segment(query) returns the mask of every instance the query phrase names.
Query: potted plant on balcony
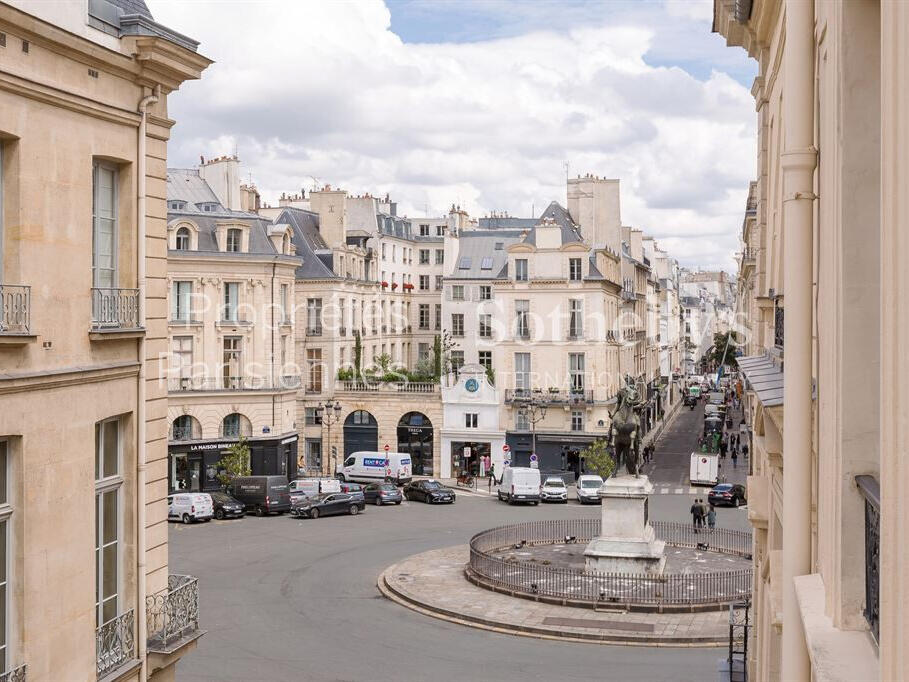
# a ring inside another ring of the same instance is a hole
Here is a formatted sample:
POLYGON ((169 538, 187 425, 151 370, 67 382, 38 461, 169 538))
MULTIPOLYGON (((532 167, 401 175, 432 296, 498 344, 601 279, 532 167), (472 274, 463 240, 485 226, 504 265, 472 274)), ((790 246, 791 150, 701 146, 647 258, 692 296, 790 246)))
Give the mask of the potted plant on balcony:
POLYGON ((391 285, 392 290, 394 290, 398 288, 398 284, 395 282, 394 281, 391 285))
POLYGON ((390 284, 386 281, 382 281, 381 283, 381 287, 383 288, 387 288, 389 285, 390 284))

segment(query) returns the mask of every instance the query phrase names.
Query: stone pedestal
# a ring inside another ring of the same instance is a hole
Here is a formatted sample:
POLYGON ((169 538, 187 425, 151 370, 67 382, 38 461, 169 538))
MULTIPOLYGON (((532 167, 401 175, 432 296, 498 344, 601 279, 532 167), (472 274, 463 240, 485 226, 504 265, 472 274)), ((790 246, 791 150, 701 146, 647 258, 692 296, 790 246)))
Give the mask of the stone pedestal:
POLYGON ((646 476, 637 477, 626 475, 607 479, 598 491, 602 507, 601 535, 591 541, 585 550, 586 568, 590 571, 631 573, 662 574, 665 563, 664 542, 656 539, 654 530, 648 519, 648 496, 654 488, 646 476))

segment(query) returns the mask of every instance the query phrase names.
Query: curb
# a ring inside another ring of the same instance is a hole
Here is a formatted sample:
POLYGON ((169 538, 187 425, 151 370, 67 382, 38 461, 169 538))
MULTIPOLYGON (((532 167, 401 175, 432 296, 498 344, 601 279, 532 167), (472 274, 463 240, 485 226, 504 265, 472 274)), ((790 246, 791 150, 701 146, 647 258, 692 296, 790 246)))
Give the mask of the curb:
POLYGON ((431 606, 410 597, 392 586, 387 578, 398 565, 393 563, 378 576, 377 587, 381 594, 389 600, 419 613, 449 622, 504 634, 556 641, 628 646, 672 648, 716 648, 728 645, 728 640, 708 638, 674 638, 662 637, 658 638, 636 637, 611 634, 585 633, 565 634, 538 626, 505 624, 495 620, 461 614, 445 609, 431 606))

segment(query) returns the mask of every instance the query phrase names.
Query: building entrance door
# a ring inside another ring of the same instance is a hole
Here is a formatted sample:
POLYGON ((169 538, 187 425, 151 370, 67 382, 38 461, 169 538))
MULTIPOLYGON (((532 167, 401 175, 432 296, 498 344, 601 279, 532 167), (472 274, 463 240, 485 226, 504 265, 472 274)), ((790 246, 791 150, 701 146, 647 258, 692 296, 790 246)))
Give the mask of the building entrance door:
POLYGON ((398 443, 397 452, 410 454, 412 462, 412 474, 418 476, 430 476, 434 475, 433 456, 433 447, 434 443, 432 422, 423 414, 418 412, 410 412, 401 417, 397 429, 398 443))

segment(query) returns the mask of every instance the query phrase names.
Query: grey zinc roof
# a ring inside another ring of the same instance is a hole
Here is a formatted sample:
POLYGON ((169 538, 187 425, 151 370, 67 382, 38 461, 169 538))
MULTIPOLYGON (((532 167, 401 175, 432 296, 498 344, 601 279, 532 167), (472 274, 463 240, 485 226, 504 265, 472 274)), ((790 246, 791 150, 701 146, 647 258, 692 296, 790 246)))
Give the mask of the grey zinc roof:
POLYGON ((331 257, 330 249, 319 232, 319 221, 318 214, 313 212, 287 206, 278 216, 274 222, 289 224, 293 230, 292 241, 296 249, 296 255, 303 257, 303 264, 296 270, 296 277, 300 279, 332 279, 338 277, 325 261, 325 256, 331 257))
MULTIPOLYGON (((197 252, 219 252, 216 236, 217 223, 223 220, 223 217, 209 213, 201 212, 190 213, 185 211, 169 211, 168 216, 168 222, 189 218, 198 228, 198 239, 197 252)), ((267 231, 272 225, 271 221, 256 217, 251 218, 246 214, 235 214, 230 217, 232 221, 249 225, 249 249, 247 253, 258 255, 277 255, 277 251, 267 235, 267 231)), ((232 253, 231 257, 237 255, 232 253)))
POLYGON ((770 357, 763 355, 738 358, 737 362, 740 370, 744 375, 751 390, 755 391, 760 402, 766 407, 778 406, 783 404, 784 390, 784 375, 782 369, 770 357))
POLYGON ((518 230, 490 229, 492 230, 478 230, 462 231, 458 241, 459 249, 454 269, 448 279, 495 279, 501 276, 503 269, 507 264, 507 247, 519 242, 524 231, 518 230), (469 259, 469 267, 463 270, 459 267, 465 259, 469 259), (483 269, 484 259, 491 258, 491 267, 483 269), (502 242, 502 248, 497 251, 495 247, 497 242, 502 242))
POLYGON ((204 203, 217 203, 221 212, 226 211, 208 184, 200 175, 197 169, 180 169, 168 168, 167 173, 167 200, 178 200, 187 202, 187 211, 195 214, 197 204, 204 203))
POLYGON ((552 219, 562 227, 562 243, 581 242, 582 238, 575 224, 567 210, 556 201, 552 201, 538 218, 494 217, 479 218, 478 224, 481 229, 523 229, 529 231, 524 243, 535 244, 535 237, 533 228, 544 219, 552 219))

